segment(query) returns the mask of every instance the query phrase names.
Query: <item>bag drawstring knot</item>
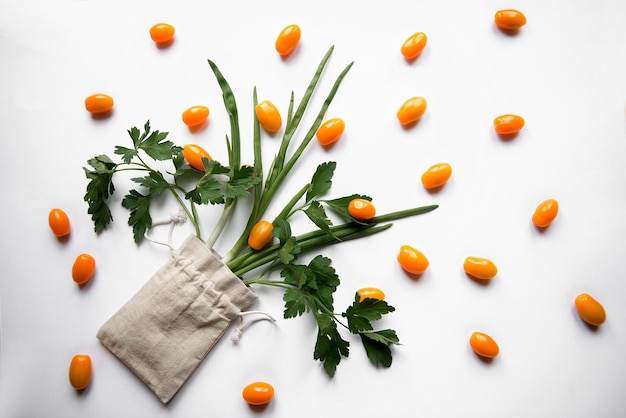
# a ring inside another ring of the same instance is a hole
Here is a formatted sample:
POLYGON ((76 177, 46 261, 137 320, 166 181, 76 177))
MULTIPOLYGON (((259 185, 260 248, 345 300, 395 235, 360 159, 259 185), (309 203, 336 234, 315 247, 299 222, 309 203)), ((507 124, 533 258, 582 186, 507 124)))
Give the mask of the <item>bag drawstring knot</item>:
POLYGON ((175 225, 184 223, 187 218, 182 210, 178 212, 171 215, 169 220, 159 221, 153 223, 151 228, 144 233, 144 238, 151 242, 161 245, 168 246, 172 252, 175 250, 172 239, 173 231, 175 225), (149 235, 150 230, 155 226, 162 225, 169 225, 170 225, 168 236, 168 242, 162 242, 151 238, 149 235))
POLYGON ((236 344, 242 336, 243 332, 247 327, 256 322, 263 320, 269 320, 273 322, 277 321, 270 315, 264 312, 260 311, 248 311, 244 312, 240 312, 239 317, 240 321, 240 325, 236 329, 231 338, 231 341, 236 344), (254 314, 263 315, 252 319, 244 323, 244 316, 254 314))

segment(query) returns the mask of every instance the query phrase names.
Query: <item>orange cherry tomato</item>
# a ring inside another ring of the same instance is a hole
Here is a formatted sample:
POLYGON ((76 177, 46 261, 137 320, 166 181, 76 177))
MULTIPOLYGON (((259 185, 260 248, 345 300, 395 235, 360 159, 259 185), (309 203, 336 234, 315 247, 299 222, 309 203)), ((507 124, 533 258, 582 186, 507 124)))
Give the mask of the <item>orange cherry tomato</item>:
POLYGON ((421 177, 421 181, 423 185, 426 189, 432 189, 443 186, 450 178, 452 174, 452 169, 450 165, 442 162, 434 165, 430 167, 427 171, 423 173, 421 177))
POLYGON ((492 358, 496 357, 499 353, 499 348, 497 344, 493 338, 486 334, 481 332, 473 332, 470 338, 470 345, 474 352, 480 356, 488 358, 492 358))
POLYGON ((343 120, 339 118, 334 118, 328 120, 321 125, 318 129, 316 133, 317 138, 319 143, 323 146, 327 146, 337 141, 342 134, 345 128, 345 124, 343 120))
POLYGON ((397 117, 400 123, 404 126, 409 125, 417 121, 422 117, 426 110, 427 106, 427 102, 424 98, 420 97, 413 97, 404 102, 400 108, 397 113, 397 117))
POLYGON ((524 119, 520 116, 512 114, 507 114, 496 117, 494 120, 494 128, 497 134, 502 135, 509 135, 517 133, 523 128, 525 123, 524 119))
POLYGON ((540 204, 536 209, 532 217, 532 221, 534 225, 540 228, 544 228, 551 224, 557 216, 559 207, 557 201, 553 199, 548 199, 540 204))
POLYGON ((417 32, 409 37, 404 43, 401 48, 401 53, 407 60, 411 60, 415 58, 421 54, 426 45, 427 41, 427 36, 422 32, 417 32))
POLYGON ((409 273, 418 275, 424 273, 429 266, 429 262, 425 255, 418 250, 408 245, 403 245, 400 249, 397 259, 402 268, 409 273))
POLYGON ((170 42, 173 40, 175 29, 172 25, 165 23, 158 23, 150 28, 150 35, 153 41, 158 44, 165 44, 170 42))
POLYGON ((281 56, 285 56, 290 54, 294 50, 298 44, 300 40, 301 34, 301 30, 299 26, 294 24, 290 24, 281 31, 276 40, 275 45, 276 50, 281 56))
POLYGON ((185 124, 189 127, 195 127, 200 125, 204 123, 208 119, 209 115, 209 109, 205 106, 200 105, 196 106, 193 106, 189 108, 182 113, 182 119, 185 124))
POLYGON ((53 208, 49 213, 48 219, 49 225, 54 235, 59 238, 69 235, 71 229, 69 217, 67 215, 64 211, 58 208, 53 208))
POLYGON ((526 19, 525 15, 521 12, 517 10, 511 9, 506 9, 504 10, 500 10, 496 12, 494 19, 495 24, 501 29, 508 31, 513 31, 519 29, 526 24, 526 19))
POLYGON ((359 294, 360 298, 360 302, 363 302, 365 299, 370 298, 380 300, 384 300, 385 296, 384 292, 381 290, 377 288, 373 287, 368 287, 360 289, 356 292, 359 294))
POLYGON ((72 358, 69 370, 69 381, 73 388, 77 390, 83 390, 90 384, 92 373, 92 366, 91 359, 88 355, 78 354, 72 358))
POLYGON ((205 157, 209 161, 213 160, 212 159, 208 152, 198 145, 194 144, 188 144, 183 147, 183 155, 186 161, 194 168, 199 171, 204 172, 205 170, 204 165, 202 161, 205 157))
POLYGON ((244 387, 242 394, 243 398, 248 404, 253 405, 263 405, 269 403, 273 399, 274 395, 274 390, 273 386, 268 383, 264 382, 253 382, 244 387))
POLYGON ((85 99, 85 107, 88 112, 94 114, 99 114, 106 113, 111 111, 114 105, 113 99, 109 96, 105 94, 93 94, 85 99))
POLYGON ((575 300, 575 306, 581 318, 586 322, 594 326, 598 326, 604 323, 606 319, 606 312, 601 304, 589 294, 584 293, 577 296, 575 300))
POLYGON ((465 272, 470 275, 476 278, 481 279, 490 279, 496 276, 498 270, 495 264, 490 260, 485 258, 473 257, 467 257, 464 262, 463 267, 465 272))
POLYGON ((282 119, 280 114, 278 110, 274 104, 268 100, 264 100, 255 107, 255 112, 258 120, 262 127, 269 132, 274 132, 278 131, 281 127, 282 123, 282 119))
POLYGON ((376 215, 376 210, 374 206, 370 201, 365 199, 358 198, 350 201, 348 205, 348 211, 351 216, 357 220, 361 221, 365 221, 370 220, 376 215))
POLYGON ((95 272, 96 265, 95 260, 91 255, 87 254, 80 254, 76 259, 73 265, 72 270, 72 275, 73 279, 77 284, 82 285, 88 282, 93 276, 95 272))
POLYGON ((260 250, 266 246, 272 239, 273 225, 271 222, 265 220, 261 220, 254 225, 250 232, 248 239, 248 244, 251 248, 256 250, 260 250))

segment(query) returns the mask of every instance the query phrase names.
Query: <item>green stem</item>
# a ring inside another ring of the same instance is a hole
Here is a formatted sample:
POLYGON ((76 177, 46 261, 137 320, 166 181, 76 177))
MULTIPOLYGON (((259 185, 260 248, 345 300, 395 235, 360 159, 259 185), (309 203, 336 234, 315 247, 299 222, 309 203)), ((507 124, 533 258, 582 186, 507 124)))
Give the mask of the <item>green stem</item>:
POLYGON ((285 206, 276 218, 287 219, 292 215, 292 209, 308 190, 311 184, 307 184, 299 190, 285 206))
POLYGON ((235 206, 234 202, 230 201, 225 203, 224 208, 220 217, 218 221, 211 234, 205 243, 209 248, 213 247, 230 219, 235 206))

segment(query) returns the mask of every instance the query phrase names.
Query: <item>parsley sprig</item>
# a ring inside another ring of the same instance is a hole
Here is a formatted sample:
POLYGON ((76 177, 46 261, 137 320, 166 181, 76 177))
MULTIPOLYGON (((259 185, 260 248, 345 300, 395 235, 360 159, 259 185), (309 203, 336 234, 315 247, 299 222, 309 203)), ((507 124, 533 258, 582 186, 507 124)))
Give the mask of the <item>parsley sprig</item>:
MULTIPOLYGON (((220 88, 230 123, 230 134, 226 136, 229 163, 223 164, 215 160, 203 159, 204 172, 194 169, 185 161, 181 147, 168 140, 168 132, 152 131, 148 120, 142 130, 133 127, 128 131, 132 146, 116 146, 114 152, 120 161, 114 161, 106 155, 98 155, 88 161, 89 168, 84 169, 88 182, 85 197, 96 233, 105 230, 113 220, 109 203, 115 191, 114 174, 126 171, 135 171, 141 174, 130 179, 138 186, 124 196, 122 206, 129 210, 128 224, 132 227, 135 241, 140 242, 152 226, 151 205, 153 198, 166 192, 172 195, 192 222, 197 237, 203 239, 198 206, 221 205, 222 212, 206 242, 210 248, 216 243, 234 213, 236 203, 241 199, 252 199, 248 220, 231 249, 222 259, 235 275, 240 276, 246 285, 266 285, 283 289, 284 318, 293 318, 309 313, 319 325, 313 357, 321 362, 328 375, 334 376, 341 359, 349 356, 350 342, 342 337, 340 328, 359 337, 369 359, 376 366, 389 367, 392 363, 391 346, 401 344, 393 329, 375 330, 374 323, 396 309, 385 301, 370 299, 363 300, 356 294, 353 302, 342 313, 335 313, 334 294, 341 281, 330 259, 318 254, 306 264, 301 264, 300 259, 304 254, 328 245, 379 233, 391 227, 392 221, 429 212, 435 209, 437 205, 423 206, 380 215, 365 223, 352 218, 348 211, 348 203, 355 198, 372 199, 365 194, 354 194, 331 199, 322 198, 330 191, 337 164, 332 161, 320 163, 309 181, 295 193, 273 220, 273 238, 278 242, 258 251, 247 247, 247 238, 253 226, 263 218, 282 185, 310 144, 352 63, 348 64, 336 79, 308 129, 297 139, 311 100, 333 51, 332 46, 320 62, 300 101, 296 105, 295 94, 291 93, 285 128, 279 148, 268 169, 264 171, 260 125, 255 116, 253 123, 253 138, 254 166, 241 166, 241 142, 238 107, 232 89, 215 63, 208 61, 220 88), (297 235, 292 234, 290 219, 297 214, 303 214, 313 223, 310 231, 297 235), (244 277, 253 272, 257 275, 251 279, 244 277)), ((256 86, 251 97, 253 106, 257 104, 256 86)))

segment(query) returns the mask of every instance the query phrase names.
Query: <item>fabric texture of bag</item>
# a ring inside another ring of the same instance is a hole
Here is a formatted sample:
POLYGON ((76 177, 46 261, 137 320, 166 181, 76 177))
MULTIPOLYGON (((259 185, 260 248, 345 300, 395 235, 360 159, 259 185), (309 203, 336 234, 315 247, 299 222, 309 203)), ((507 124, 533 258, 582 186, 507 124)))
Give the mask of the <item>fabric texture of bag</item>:
POLYGON ((165 403, 169 402, 199 365, 235 319, 256 300, 256 294, 228 269, 210 250, 205 244, 194 236, 189 236, 178 250, 173 250, 171 259, 121 308, 99 329, 97 336, 102 344, 125 364, 165 403))

